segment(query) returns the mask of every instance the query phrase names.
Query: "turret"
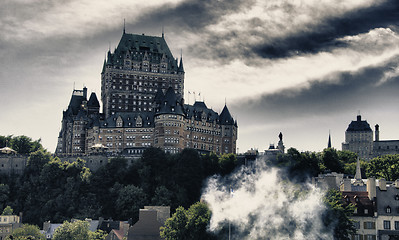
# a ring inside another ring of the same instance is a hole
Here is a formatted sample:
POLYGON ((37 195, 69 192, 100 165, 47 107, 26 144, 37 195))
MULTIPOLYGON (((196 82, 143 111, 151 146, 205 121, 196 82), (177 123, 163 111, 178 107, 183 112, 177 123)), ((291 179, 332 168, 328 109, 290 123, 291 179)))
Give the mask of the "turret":
POLYGON ((379 126, 377 123, 375 126, 375 141, 379 141, 379 126))

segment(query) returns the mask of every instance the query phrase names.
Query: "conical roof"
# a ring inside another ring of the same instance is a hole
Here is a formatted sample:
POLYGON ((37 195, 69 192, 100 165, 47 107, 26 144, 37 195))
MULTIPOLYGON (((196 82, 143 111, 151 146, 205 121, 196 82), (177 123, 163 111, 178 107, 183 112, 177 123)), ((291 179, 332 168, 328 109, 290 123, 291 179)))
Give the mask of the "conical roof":
POLYGON ((88 102, 87 105, 90 108, 99 108, 100 106, 100 105, 95 93, 93 91, 91 94, 88 102))
POLYGON ((220 124, 226 125, 227 124, 234 124, 234 120, 231 115, 226 105, 225 105, 219 117, 220 124))

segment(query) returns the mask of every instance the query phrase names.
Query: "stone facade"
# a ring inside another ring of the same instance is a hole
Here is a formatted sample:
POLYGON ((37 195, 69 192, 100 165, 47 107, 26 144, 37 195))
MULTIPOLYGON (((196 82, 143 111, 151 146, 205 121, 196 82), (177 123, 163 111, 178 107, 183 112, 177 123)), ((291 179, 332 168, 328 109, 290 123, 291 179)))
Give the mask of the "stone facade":
POLYGON ((370 126, 366 120, 362 120, 359 114, 356 121, 352 121, 349 125, 345 133, 345 141, 342 145, 342 150, 348 150, 357 153, 359 157, 365 160, 369 160, 375 157, 390 154, 399 154, 399 140, 380 140, 379 133, 380 135, 379 127, 378 123, 375 127, 375 140, 373 140, 373 132, 370 126))
POLYGON ((80 90, 74 90, 67 110, 63 112, 62 125, 55 154, 59 156, 84 154, 129 155, 139 156, 147 148, 152 146, 161 148, 166 152, 177 153, 186 148, 194 148, 201 152, 214 152, 219 154, 236 152, 237 129, 237 123, 232 117, 226 105, 220 114, 207 107, 204 102, 197 101, 194 105, 184 104, 184 71, 182 57, 179 64, 170 51, 163 36, 157 37, 124 33, 118 46, 112 54, 109 50, 101 75, 101 98, 104 112, 100 113, 100 104, 95 93, 91 93, 89 100, 87 100, 87 87, 80 90))
POLYGON ((21 219, 21 217, 16 215, 0 215, 0 240, 1 240, 5 239, 8 235, 12 234, 14 230, 22 226, 21 219))

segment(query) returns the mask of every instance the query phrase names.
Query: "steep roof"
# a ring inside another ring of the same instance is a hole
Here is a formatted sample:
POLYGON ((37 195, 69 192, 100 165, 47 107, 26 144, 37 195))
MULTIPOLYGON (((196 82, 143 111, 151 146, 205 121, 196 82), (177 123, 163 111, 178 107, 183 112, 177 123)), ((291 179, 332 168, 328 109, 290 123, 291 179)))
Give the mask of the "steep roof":
POLYGON ((123 112, 121 113, 117 113, 111 116, 104 120, 100 121, 100 125, 102 128, 106 128, 110 127, 111 128, 116 127, 116 123, 119 117, 121 118, 123 123, 122 127, 127 127, 132 128, 136 127, 137 121, 142 121, 138 123, 140 124, 139 125, 144 128, 149 127, 154 127, 154 113, 152 112, 139 112, 141 113, 133 112, 129 113, 127 112, 123 112))
POLYGON ((130 59, 136 61, 142 61, 144 57, 148 57, 149 62, 154 63, 160 63, 165 60, 168 64, 168 70, 173 71, 177 71, 178 67, 177 63, 172 54, 164 38, 162 37, 133 34, 124 33, 117 47, 113 53, 108 52, 108 57, 107 64, 116 65, 122 65, 126 57, 129 56, 130 59), (166 59, 162 58, 166 56, 166 59))
POLYGON ((186 117, 190 119, 193 118, 196 120, 202 120, 203 115, 204 113, 206 117, 206 121, 209 122, 217 121, 219 116, 218 115, 216 112, 206 106, 204 102, 197 101, 193 104, 195 105, 184 105, 184 111, 186 115, 186 117))
POLYGON ((184 74, 184 70, 182 58, 180 58, 180 64, 179 65, 178 72, 183 72, 184 74))
POLYGON ((93 91, 91 94, 88 102, 87 105, 90 108, 99 108, 100 106, 99 102, 95 93, 93 91))
POLYGON ((357 216, 370 216, 370 217, 374 216, 375 206, 368 196, 368 192, 363 192, 347 191, 343 191, 342 194, 345 206, 346 205, 350 203, 351 203, 356 206, 358 212, 353 215, 357 216), (366 212, 363 210, 365 209, 369 210, 366 212))
POLYGON ((367 121, 365 121, 361 120, 361 116, 359 114, 356 121, 352 121, 349 125, 346 131, 372 131, 372 128, 371 130, 370 126, 367 121))
POLYGON ((71 98, 70 102, 68 106, 67 112, 70 113, 72 113, 72 115, 77 115, 79 111, 81 108, 82 102, 86 100, 83 96, 73 94, 71 98))
POLYGON ((225 105, 219 117, 220 124, 229 125, 229 124, 233 124, 235 123, 234 120, 231 115, 226 105, 225 105))
POLYGON ((181 104, 177 98, 177 96, 173 88, 171 87, 169 87, 162 100, 160 104, 161 105, 158 110, 157 113, 157 114, 161 114, 170 113, 183 115, 183 109, 181 104))

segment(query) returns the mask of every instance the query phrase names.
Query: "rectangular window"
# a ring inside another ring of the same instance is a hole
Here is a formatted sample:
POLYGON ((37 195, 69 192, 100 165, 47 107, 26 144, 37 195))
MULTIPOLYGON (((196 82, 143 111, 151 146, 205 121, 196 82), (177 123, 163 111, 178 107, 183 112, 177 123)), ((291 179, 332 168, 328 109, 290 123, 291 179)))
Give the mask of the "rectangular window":
POLYGON ((399 230, 399 221, 395 221, 395 230, 399 230))
POLYGON ((383 223, 384 229, 391 229, 390 222, 391 221, 384 220, 383 223))
POLYGON ((360 229, 360 222, 359 221, 356 221, 355 220, 354 225, 356 229, 360 229))
POLYGON ((375 229, 375 222, 364 222, 364 229, 375 229))
POLYGON ((376 235, 365 235, 364 238, 366 240, 376 240, 376 235))

